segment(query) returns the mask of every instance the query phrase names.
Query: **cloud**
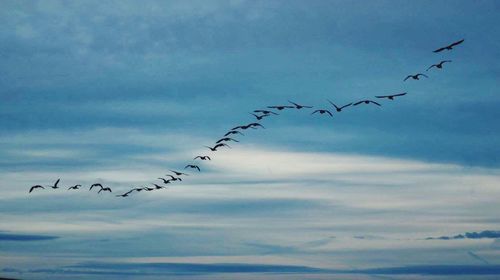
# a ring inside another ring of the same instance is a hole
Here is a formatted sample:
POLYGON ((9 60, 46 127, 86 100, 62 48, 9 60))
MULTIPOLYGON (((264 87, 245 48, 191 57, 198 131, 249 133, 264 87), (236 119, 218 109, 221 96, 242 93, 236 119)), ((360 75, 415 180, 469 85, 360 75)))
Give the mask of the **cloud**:
POLYGON ((14 234, 0 233, 0 240, 3 241, 41 241, 58 239, 60 237, 56 236, 44 235, 24 234, 14 234))
POLYGON ((460 234, 452 236, 428 237, 424 239, 426 240, 444 240, 465 239, 493 239, 500 238, 500 231, 486 230, 485 231, 477 232, 467 232, 463 234, 460 234))

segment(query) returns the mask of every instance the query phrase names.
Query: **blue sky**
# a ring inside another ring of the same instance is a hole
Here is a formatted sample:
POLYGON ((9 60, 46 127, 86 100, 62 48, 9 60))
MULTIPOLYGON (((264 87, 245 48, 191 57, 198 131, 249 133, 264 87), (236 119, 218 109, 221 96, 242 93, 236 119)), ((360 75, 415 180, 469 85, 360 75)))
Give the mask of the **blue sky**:
POLYGON ((414 277, 460 279, 460 270, 469 272, 463 279, 499 277, 500 243, 495 234, 486 238, 438 238, 499 230, 500 128, 495 123, 499 118, 500 4, 495 1, 111 1, 1 1, 0 6, 0 258, 0 276, 31 279, 65 279, 70 275, 84 279, 135 279, 139 270, 147 280, 169 275, 174 279, 331 279, 332 275, 349 279, 396 279, 414 277), (310 111, 290 111, 262 121, 266 128, 248 132, 229 148, 213 154, 202 146, 210 145, 231 127, 252 121, 251 110, 294 101, 319 108, 331 108, 326 99, 342 104, 370 97, 408 91, 407 96, 375 106, 349 108, 332 118, 310 115, 310 111), (203 172, 165 190, 138 194, 126 199, 88 192, 86 188, 96 181, 112 187, 117 194, 134 186, 149 184, 170 169, 181 169, 198 154, 212 155, 212 162, 200 164, 203 172), (78 192, 44 190, 27 195, 28 188, 36 184, 49 185, 59 178, 64 186, 80 183, 86 187, 78 192), (435 54, 432 50, 465 37, 465 42, 452 51, 435 54), (403 82, 406 75, 424 71, 430 78, 403 82), (441 70, 424 70, 443 59, 453 60, 441 70))

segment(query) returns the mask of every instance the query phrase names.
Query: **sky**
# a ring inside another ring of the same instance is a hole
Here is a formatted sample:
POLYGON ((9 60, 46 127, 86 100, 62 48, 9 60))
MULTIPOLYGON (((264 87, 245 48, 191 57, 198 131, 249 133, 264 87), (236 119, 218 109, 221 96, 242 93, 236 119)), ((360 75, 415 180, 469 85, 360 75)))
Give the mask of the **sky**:
POLYGON ((288 279, 496 279, 500 274, 500 128, 496 123, 500 118, 500 20, 499 1, 104 1, 0 1, 0 277, 22 279, 288 279), (203 146, 212 144, 234 126, 255 121, 250 112, 271 105, 287 105, 289 99, 315 109, 285 110, 261 121, 265 128, 246 131, 227 147, 213 153, 203 146), (134 187, 150 185, 172 169, 180 170, 192 163, 200 164, 201 172, 189 170, 190 175, 163 190, 135 193, 126 198, 114 197, 134 187), (394 100, 378 100, 382 106, 362 105, 335 112, 327 100, 340 104, 402 92, 409 93, 394 100), (95 182, 113 188, 113 193, 97 194, 86 189, 95 182), (50 186, 60 177, 60 189, 27 191, 34 185, 50 186), (450 51, 432 53, 438 48, 465 38, 465 42, 450 51), (442 60, 453 60, 441 69, 425 69, 442 60), (403 81, 408 74, 425 73, 430 77, 403 81), (310 113, 317 109, 330 109, 334 117, 310 113), (196 155, 210 155, 211 162, 192 161, 196 155), (73 184, 83 184, 82 190, 67 191, 73 184))

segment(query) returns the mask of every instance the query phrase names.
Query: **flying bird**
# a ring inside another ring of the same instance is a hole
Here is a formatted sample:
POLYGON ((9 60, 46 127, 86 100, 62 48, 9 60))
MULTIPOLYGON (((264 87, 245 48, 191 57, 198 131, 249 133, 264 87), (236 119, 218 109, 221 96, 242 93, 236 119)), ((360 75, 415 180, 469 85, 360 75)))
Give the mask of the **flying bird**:
POLYGON ((454 46, 456 46, 464 42, 464 39, 463 39, 461 40, 460 40, 449 45, 441 48, 439 48, 432 52, 437 53, 438 53, 444 50, 452 50, 454 46))
POLYGON ((280 115, 276 113, 271 111, 265 110, 255 110, 252 112, 257 113, 261 113, 265 115, 273 114, 276 115, 280 115))
POLYGON ((403 80, 405 81, 410 78, 414 79, 415 80, 419 80, 420 75, 421 76, 425 76, 424 77, 428 78, 428 76, 424 74, 420 73, 413 75, 409 75, 403 80))
POLYGON ((442 69, 444 63, 451 62, 453 61, 450 60, 444 60, 440 62, 441 63, 431 65, 426 71, 430 70, 431 68, 435 67, 439 69, 442 69))
POLYGON ((256 127, 260 127, 265 128, 264 126, 258 123, 251 123, 246 126, 254 128, 256 127))
POLYGON ((328 100, 330 104, 334 106, 337 112, 341 112, 342 110, 343 109, 352 105, 352 103, 347 104, 340 107, 333 103, 332 101, 328 100))
POLYGON ((144 187, 143 189, 147 191, 153 191, 155 188, 144 187))
POLYGON ((353 104, 353 106, 356 106, 363 103, 365 104, 369 104, 371 103, 378 106, 382 106, 380 104, 374 101, 370 100, 363 100, 359 101, 353 104))
POLYGON ((185 169, 188 168, 197 169, 199 172, 200 170, 199 166, 195 165, 188 164, 190 165, 186 165, 185 168, 185 169))
POLYGON ((234 134, 238 134, 245 135, 239 131, 236 130, 232 130, 228 132, 224 135, 224 137, 234 134))
POLYGON ((264 117, 268 117, 270 116, 269 114, 265 114, 261 115, 260 116, 253 113, 249 113, 254 116, 256 116, 254 117, 258 120, 262 120, 264 117))
POLYGON ((212 159, 208 156, 197 156, 193 159, 196 160, 198 158, 201 160, 210 160, 212 159))
POLYGON ((29 191, 30 194, 34 189, 40 188, 45 189, 43 186, 39 185, 34 185, 36 186, 32 186, 29 191))
POLYGON ((390 100, 394 100, 394 97, 403 96, 407 94, 406 92, 403 93, 390 95, 380 96, 374 96, 377 98, 386 98, 390 100))
POLYGON ((128 195, 129 194, 135 190, 131 190, 125 193, 120 195, 115 195, 118 197, 127 197, 128 195))
POLYGON ((102 184, 98 183, 95 183, 94 185, 93 183, 89 189, 89 191, 92 190, 93 187, 100 187, 102 189, 103 188, 102 184))
POLYGON ((224 143, 218 143, 220 144, 216 144, 214 147, 204 146, 204 147, 208 148, 212 151, 217 151, 218 148, 222 147, 226 147, 230 148, 230 146, 224 143))
POLYGON ((307 106, 298 104, 289 100, 288 101, 288 102, 294 105, 296 109, 309 108, 313 108, 313 106, 307 106))
MULTIPOLYGON (((190 175, 185 173, 172 170, 169 171, 173 172, 176 176, 178 176, 183 175, 188 176, 190 175)), ((169 176, 171 176, 170 174, 169 176)))
POLYGON ((216 141, 217 145, 218 144, 222 142, 226 142, 230 141, 237 142, 241 142, 232 138, 226 137, 224 138, 222 138, 216 141))
POLYGON ((158 179, 163 181, 164 184, 168 184, 172 181, 170 180, 168 180, 163 178, 158 178, 158 179))
POLYGON ((166 187, 162 186, 160 186, 156 184, 153 183, 153 185, 154 185, 156 189, 166 189, 166 187))
POLYGON ((280 111, 285 109, 286 108, 295 108, 294 106, 284 105, 280 105, 276 106, 267 106, 267 108, 276 109, 280 111))
POLYGON ((74 190, 78 189, 80 189, 78 188, 82 186, 78 184, 79 185, 75 185, 68 188, 68 190, 74 190))
POLYGON ((101 191, 105 191, 112 192, 112 190, 108 187, 103 187, 105 188, 101 188, 98 192, 99 194, 101 191))
POLYGON ((168 174, 164 176, 168 176, 172 178, 170 179, 173 181, 181 181, 183 180, 179 177, 175 177, 169 174, 168 174))
POLYGON ((333 115, 330 111, 322 109, 318 109, 320 110, 315 110, 311 115, 316 113, 325 114, 325 113, 331 116, 332 118, 333 116, 333 115))
POLYGON ((142 186, 141 188, 135 188, 130 191, 135 191, 139 192, 143 190, 142 186))
POLYGON ((59 181, 60 183, 60 179, 58 179, 53 186, 49 186, 53 189, 58 189, 59 188, 58 185, 59 181))

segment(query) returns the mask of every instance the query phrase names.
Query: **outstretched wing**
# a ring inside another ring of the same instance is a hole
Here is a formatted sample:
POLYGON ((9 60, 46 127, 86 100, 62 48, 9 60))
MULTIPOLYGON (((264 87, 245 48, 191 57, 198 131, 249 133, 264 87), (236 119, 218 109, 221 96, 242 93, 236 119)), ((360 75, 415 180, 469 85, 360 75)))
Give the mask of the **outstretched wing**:
POLYGON ((460 40, 451 44, 449 47, 452 47, 460 44, 465 41, 463 40, 465 39, 463 39, 461 40, 460 40))
POLYGON ((380 106, 382 105, 374 101, 369 100, 371 101, 368 101, 376 105, 380 106))
POLYGON ((391 95, 394 96, 403 96, 407 94, 407 92, 405 92, 403 93, 391 95))
POLYGON ((361 101, 354 103, 353 106, 356 106, 364 102, 365 101, 361 101))
POLYGON ((328 100, 329 103, 334 106, 337 110, 340 109, 337 105, 332 102, 333 101, 328 100))
POLYGON ((333 117, 332 113, 330 111, 326 110, 324 111, 327 113, 332 117, 333 117))
POLYGON ((432 52, 437 53, 438 53, 446 49, 446 47, 442 47, 442 48, 437 49, 432 52))
MULTIPOLYGON (((412 77, 412 75, 408 75, 404 80, 405 81, 410 78, 412 77)), ((356 105, 355 103, 354 105, 356 105)))
POLYGON ((432 65, 426 69, 426 71, 430 70, 432 68, 437 66, 438 65, 434 64, 432 65))

